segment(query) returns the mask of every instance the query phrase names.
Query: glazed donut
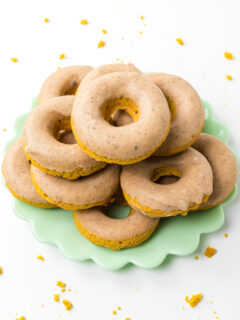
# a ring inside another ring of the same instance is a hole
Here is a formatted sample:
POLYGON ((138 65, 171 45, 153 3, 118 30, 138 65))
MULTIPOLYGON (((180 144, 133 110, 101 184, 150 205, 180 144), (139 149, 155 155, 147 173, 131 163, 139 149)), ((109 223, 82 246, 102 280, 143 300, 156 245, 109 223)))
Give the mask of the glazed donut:
POLYGON ((88 84, 88 90, 80 90, 76 98, 73 108, 71 122, 72 120, 72 129, 78 144, 89 156, 99 161, 104 161, 109 163, 128 164, 140 161, 150 156, 165 140, 169 130, 170 124, 170 114, 167 102, 161 91, 150 81, 140 74, 132 72, 116 72, 107 74, 96 79, 88 84), (113 112, 122 106, 129 111, 134 118, 135 122, 126 127, 115 127, 107 122, 113 112))
POLYGON ((213 192, 206 203, 200 205, 199 209, 208 209, 213 207, 223 202, 229 195, 232 191, 236 182, 238 171, 236 160, 231 150, 222 141, 215 137, 205 133, 201 133, 199 139, 194 143, 192 147, 196 149, 206 157, 210 164, 212 168, 213 174, 213 192))
POLYGON ((44 102, 50 98, 55 97, 67 95, 74 95, 79 85, 88 72, 90 72, 93 68, 89 66, 69 66, 71 67, 66 67, 58 70, 50 75, 45 81, 42 86, 38 98, 38 103, 40 104, 44 102))
POLYGON ((110 165, 98 172, 89 176, 72 181, 63 178, 50 175, 38 169, 37 167, 31 166, 31 172, 33 184, 36 190, 39 194, 41 196, 49 202, 67 210, 86 209, 95 206, 105 205, 114 200, 114 196, 119 186, 120 167, 116 165, 110 165))
POLYGON ((4 158, 2 166, 2 171, 5 181, 6 185, 11 192, 14 197, 28 204, 41 208, 52 208, 57 206, 44 200, 36 191, 32 183, 30 172, 30 164, 27 160, 23 151, 21 138, 12 143, 12 144, 9 148, 4 158))
POLYGON ((73 216, 75 224, 79 232, 87 239, 93 243, 113 250, 118 250, 137 246, 149 238, 158 225, 159 219, 157 218, 150 218, 136 211, 132 210, 126 218, 120 219, 113 219, 104 214, 101 208, 92 208, 87 210, 80 210, 74 211, 73 216))
POLYGON ((90 82, 104 75, 109 73, 120 72, 136 72, 141 73, 141 71, 136 68, 133 64, 129 63, 130 64, 111 64, 103 65, 97 68, 91 70, 82 81, 80 84, 78 89, 77 92, 79 92, 80 88, 86 88, 90 82))
POLYGON ((171 128, 167 138, 158 150, 152 155, 157 156, 170 156, 181 152, 185 150, 195 142, 199 136, 204 123, 204 110, 199 95, 191 85, 180 77, 173 75, 161 73, 153 73, 145 75, 145 76, 156 84, 163 92, 168 101, 168 102, 172 117, 171 122, 171 128))
POLYGON ((167 158, 151 158, 136 164, 123 167, 120 180, 125 198, 131 207, 143 213, 152 217, 163 217, 174 216, 178 214, 183 214, 190 210, 197 208, 202 202, 207 200, 212 191, 213 185, 213 174, 209 163, 203 155, 193 148, 189 149, 178 155, 167 158), (179 178, 177 182, 170 184, 160 184, 154 183, 159 177, 173 175, 179 178))
POLYGON ((58 141, 59 130, 71 130, 70 125, 70 118, 75 96, 63 96, 50 99, 33 109, 24 126, 23 135, 23 143, 25 152, 28 159, 36 166, 40 169, 50 174, 63 177, 69 179, 75 179, 81 176, 88 175, 104 167, 105 163, 97 161, 89 157, 79 148, 77 144, 65 144, 58 141))

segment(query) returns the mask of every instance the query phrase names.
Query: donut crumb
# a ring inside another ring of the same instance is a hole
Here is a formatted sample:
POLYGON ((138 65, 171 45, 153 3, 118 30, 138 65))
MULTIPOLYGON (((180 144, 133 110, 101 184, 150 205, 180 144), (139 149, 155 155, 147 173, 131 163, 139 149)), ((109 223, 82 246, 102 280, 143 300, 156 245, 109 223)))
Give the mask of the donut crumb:
POLYGON ((200 292, 199 294, 193 295, 192 296, 189 300, 189 297, 187 296, 186 295, 185 300, 192 308, 194 307, 201 302, 202 298, 202 294, 200 292))
POLYGON ((101 48, 105 46, 105 42, 106 41, 100 40, 98 44, 98 48, 101 48))
POLYGON ((65 287, 64 289, 63 287, 61 290, 62 293, 66 291, 65 287))
POLYGON ((23 316, 19 317, 21 318, 17 318, 14 320, 25 320, 27 319, 23 316))
POLYGON ((176 42, 177 41, 179 45, 184 45, 184 43, 182 39, 180 38, 176 38, 176 42))
POLYGON ((67 285, 63 282, 59 281, 58 280, 56 285, 60 287, 61 288, 63 288, 67 285))
POLYGON ((113 310, 112 312, 115 316, 117 314, 116 310, 113 310))
POLYGON ((234 57, 232 53, 228 52, 224 52, 224 57, 227 59, 232 60, 234 57))
POLYGON ((116 308, 119 310, 121 310, 121 307, 119 306, 116 308))
POLYGON ((228 233, 225 233, 224 236, 226 238, 228 238, 228 233))
POLYGON ((63 53, 59 55, 59 59, 61 60, 66 59, 66 55, 63 53))
POLYGON ((195 256, 194 259, 197 260, 200 258, 197 256, 195 256))
POLYGON ((214 248, 212 248, 208 246, 205 251, 204 254, 206 257, 210 258, 215 255, 217 250, 214 248))
POLYGON ((4 274, 3 273, 3 270, 1 266, 0 268, 0 275, 4 274))
POLYGON ((108 33, 106 29, 102 29, 102 33, 105 34, 107 34, 108 33))
POLYGON ((50 22, 51 21, 47 18, 45 18, 44 21, 46 23, 50 22))
POLYGON ((38 255, 37 258, 39 260, 44 261, 44 257, 42 255, 38 255))
POLYGON ((18 61, 18 58, 14 57, 10 59, 12 60, 11 61, 15 63, 19 62, 18 61))
POLYGON ((231 75, 226 75, 227 80, 231 80, 230 81, 233 79, 231 75))
POLYGON ((71 302, 67 300, 63 300, 62 302, 64 305, 66 310, 68 310, 68 311, 72 309, 73 307, 72 303, 71 302))
POLYGON ((59 294, 54 294, 53 299, 55 302, 59 302, 59 294))
POLYGON ((141 20, 144 20, 145 18, 142 14, 140 17, 141 20))
POLYGON ((80 24, 85 25, 89 24, 88 23, 88 20, 84 19, 80 21, 80 24))

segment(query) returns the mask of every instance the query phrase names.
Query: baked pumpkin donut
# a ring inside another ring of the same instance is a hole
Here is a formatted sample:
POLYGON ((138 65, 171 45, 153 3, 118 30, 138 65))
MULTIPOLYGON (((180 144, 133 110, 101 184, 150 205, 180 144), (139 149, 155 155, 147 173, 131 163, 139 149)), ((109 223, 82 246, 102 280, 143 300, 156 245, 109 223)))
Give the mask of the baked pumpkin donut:
POLYGON ((195 142, 199 136, 204 123, 204 110, 199 95, 195 90, 188 82, 177 76, 169 74, 159 73, 146 74, 147 79, 153 81, 163 92, 168 101, 169 106, 171 113, 171 127, 167 138, 158 150, 155 151, 154 156, 170 156, 181 152, 185 150, 195 142))
POLYGON ((12 144, 9 148, 4 158, 2 166, 2 171, 5 181, 6 185, 11 192, 14 197, 28 204, 41 208, 52 208, 57 206, 48 202, 37 193, 33 185, 30 172, 30 164, 27 160, 23 151, 21 138, 12 143, 12 144))
POLYGON ((159 223, 159 218, 151 218, 143 215, 139 212, 132 210, 126 218, 120 219, 113 219, 104 214, 103 210, 100 208, 92 208, 87 210, 80 210, 74 211, 73 216, 75 224, 79 232, 87 239, 93 243, 113 250, 118 250, 137 246, 149 238, 159 223))
POLYGON ((38 169, 37 167, 31 166, 31 172, 33 184, 37 192, 46 200, 62 208, 67 210, 86 209, 95 206, 105 205, 114 200, 114 195, 119 187, 120 167, 116 165, 110 165, 98 172, 86 177, 82 177, 77 180, 67 180, 63 178, 50 175, 38 169))
POLYGON ((123 167, 120 180, 125 198, 131 207, 143 213, 152 217, 163 217, 174 216, 178 214, 183 214, 190 210, 197 208, 201 203, 206 201, 212 192, 213 184, 213 174, 209 163, 203 155, 192 147, 180 154, 171 157, 151 158, 136 164, 123 167), (177 182, 169 184, 159 184, 155 183, 161 176, 175 176, 179 178, 177 182))
POLYGON ((50 98, 55 97, 67 95, 74 95, 79 85, 88 72, 90 72, 93 68, 89 66, 70 66, 58 70, 54 72, 46 79, 41 88, 38 98, 38 103, 40 104, 44 102, 50 98))
POLYGON ((40 105, 33 109, 24 126, 23 135, 23 143, 25 152, 28 159, 36 166, 47 173, 57 176, 61 176, 68 179, 75 179, 81 176, 88 175, 104 167, 105 163, 97 161, 89 157, 79 148, 77 144, 68 144, 58 141, 59 137, 59 132, 62 130, 71 130, 70 123, 70 118, 75 97, 76 96, 63 96, 49 99, 40 105))
POLYGON ((236 182, 238 173, 238 169, 236 160, 232 152, 227 145, 217 138, 205 133, 201 133, 199 139, 191 146, 197 150, 206 157, 212 168, 213 174, 213 192, 206 203, 200 205, 199 209, 208 209, 213 207, 223 202, 229 195, 232 191, 236 182))
POLYGON ((77 96, 73 107, 72 116, 72 129, 78 144, 86 154, 99 161, 104 161, 109 163, 128 164, 140 161, 150 156, 165 140, 169 130, 170 124, 170 114, 167 102, 164 96, 157 86, 140 74, 133 72, 117 72, 107 74, 96 79, 88 84, 88 90, 80 90, 77 96), (127 126, 119 127, 112 126, 108 121, 114 111, 120 108, 128 109, 128 113, 131 113, 135 122, 127 126))

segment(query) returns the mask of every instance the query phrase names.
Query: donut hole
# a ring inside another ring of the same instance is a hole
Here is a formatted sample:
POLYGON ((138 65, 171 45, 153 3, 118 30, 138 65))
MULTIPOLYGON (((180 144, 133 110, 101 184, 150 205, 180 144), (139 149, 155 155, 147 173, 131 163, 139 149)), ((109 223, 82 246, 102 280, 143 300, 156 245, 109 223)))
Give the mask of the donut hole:
POLYGON ((79 84, 76 80, 72 80, 68 82, 63 89, 63 95, 75 95, 77 93, 79 84))
POLYGON ((173 121, 176 115, 176 106, 173 100, 168 97, 166 97, 166 99, 168 103, 169 108, 171 115, 171 121, 173 121))
POLYGON ((118 127, 130 124, 130 123, 138 121, 139 117, 139 110, 137 105, 129 99, 127 98, 121 97, 110 101, 109 101, 103 106, 102 111, 102 115, 105 121, 114 126, 118 126, 118 127))
POLYGON ((56 133, 55 135, 58 141, 65 144, 76 144, 76 141, 72 131, 71 126, 70 118, 65 118, 67 119, 59 119, 56 126, 56 133))
POLYGON ((151 180, 155 183, 163 185, 166 185, 176 183, 181 177, 182 176, 180 171, 174 168, 166 167, 161 167, 163 168, 158 168, 154 170, 151 176, 151 180))
POLYGON ((130 211, 130 207, 128 206, 123 206, 117 203, 112 203, 114 204, 110 204, 106 209, 105 214, 109 217, 113 219, 123 219, 127 217, 129 215, 130 211))

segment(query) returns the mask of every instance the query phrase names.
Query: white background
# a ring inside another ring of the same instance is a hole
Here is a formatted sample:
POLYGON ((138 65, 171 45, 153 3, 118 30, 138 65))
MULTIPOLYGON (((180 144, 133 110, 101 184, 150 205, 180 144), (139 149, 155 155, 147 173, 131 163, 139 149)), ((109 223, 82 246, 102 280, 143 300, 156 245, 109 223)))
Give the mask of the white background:
MULTIPOLYGON (((239 1, 213 0, 190 1, 185 0, 143 1, 138 0, 64 1, 16 1, 1 1, 0 20, 0 138, 1 146, 12 137, 15 118, 29 110, 33 96, 37 94, 42 83, 48 74, 60 67, 75 64, 86 64, 94 66, 114 62, 119 59, 125 62, 131 61, 144 71, 161 71, 178 74, 192 83, 198 91, 201 97, 207 100, 213 105, 215 115, 219 120, 224 121, 231 131, 230 144, 237 151, 239 150, 240 80, 240 36, 239 1), (235 59, 231 61, 222 57, 225 51, 233 52, 235 59), (99 40, 106 40, 106 46, 101 49, 96 48, 99 40), (175 39, 180 36, 184 41, 184 46, 177 45, 175 39), (88 19, 90 23, 86 26, 80 25, 80 19, 88 19), (58 60, 61 53, 66 53, 67 60, 58 60), (225 79, 226 74, 233 75, 233 82, 225 79), (16 56, 20 61, 15 64, 9 60, 16 56), (101 33, 103 27, 109 32, 106 36, 101 33), (44 23, 44 18, 50 18, 50 23, 44 23), (146 18, 143 22, 140 18, 141 14, 146 18)), ((5 271, 0 277, 0 320, 16 319, 16 314, 25 316, 27 320, 54 319, 70 319, 99 320, 124 319, 128 316, 133 320, 157 319, 168 320, 185 319, 215 319, 216 315, 225 320, 239 319, 240 311, 240 257, 240 207, 237 199, 225 208, 226 222, 219 232, 202 237, 200 246, 196 253, 186 257, 172 257, 162 266, 154 270, 147 270, 131 267, 115 272, 110 272, 102 269, 91 262, 78 263, 67 260, 57 248, 40 243, 33 237, 29 224, 17 218, 12 212, 12 199, 9 192, 0 184, 1 209, 0 214, 0 265, 5 271), (61 295, 75 305, 71 311, 65 311, 62 303, 53 302, 53 294, 59 291, 56 287, 56 280, 63 280, 72 291, 61 295), (191 309, 184 301, 184 296, 203 292, 204 299, 195 309, 191 309), (208 244, 218 249, 217 254, 209 260, 202 253, 208 244), (119 304, 123 310, 116 315, 111 313, 119 304), (36 259, 37 254, 43 254, 45 263, 36 259), (224 237, 225 232, 229 233, 229 239, 224 237), (199 255, 199 260, 194 259, 194 254, 199 255)))

